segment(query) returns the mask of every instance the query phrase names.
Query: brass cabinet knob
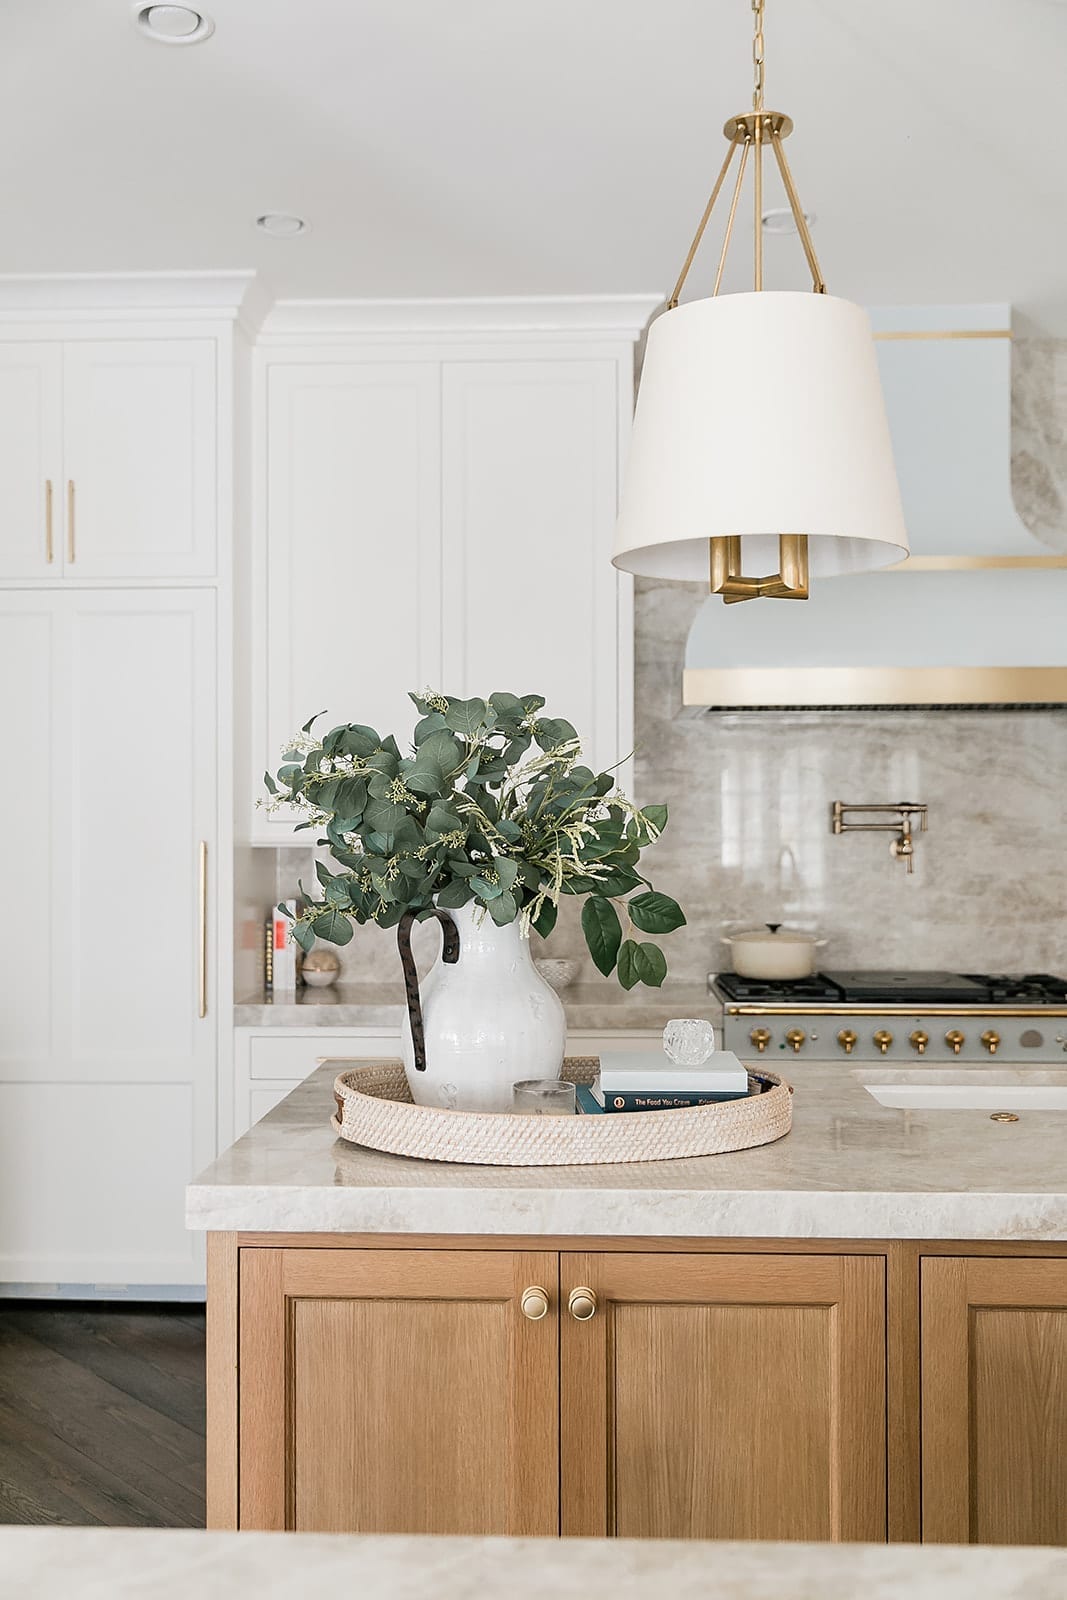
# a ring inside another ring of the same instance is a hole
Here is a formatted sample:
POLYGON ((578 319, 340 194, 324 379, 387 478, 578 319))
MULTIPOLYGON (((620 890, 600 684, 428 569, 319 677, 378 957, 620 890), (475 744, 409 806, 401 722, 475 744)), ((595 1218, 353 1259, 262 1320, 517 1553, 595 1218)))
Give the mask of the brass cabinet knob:
POLYGON ((916 1029, 909 1036, 909 1042, 919 1055, 924 1055, 929 1042, 929 1035, 924 1031, 920 1029, 916 1029))
POLYGON ((988 1051, 990 1055, 995 1055, 1001 1042, 1000 1035, 994 1030, 991 1029, 984 1032, 981 1036, 981 1042, 988 1051))
POLYGON ((534 1285, 526 1288, 522 1294, 520 1304, 523 1315, 530 1320, 539 1320, 546 1316, 549 1309, 549 1300, 547 1292, 543 1287, 534 1285))
POLYGON ((597 1295, 593 1289, 587 1286, 578 1286, 571 1291, 568 1300, 568 1310, 574 1319, 580 1321, 590 1320, 596 1313, 598 1305, 597 1295))
POLYGON ((760 1054, 764 1053, 770 1043, 771 1037, 770 1031, 765 1028, 754 1028, 750 1033, 750 1041, 760 1054))
POLYGON ((945 1033, 945 1042, 952 1050, 955 1055, 959 1054, 965 1041, 965 1035, 959 1030, 953 1029, 945 1033))
POLYGON ((858 1036, 854 1030, 848 1029, 843 1029, 837 1033, 837 1042, 846 1054, 850 1055, 858 1041, 858 1036))
POLYGON ((806 1036, 804 1031, 799 1029, 791 1029, 785 1035, 786 1041, 790 1046, 794 1053, 799 1053, 805 1041, 806 1036))
POLYGON ((888 1030, 877 1030, 873 1036, 873 1042, 878 1048, 881 1054, 885 1055, 893 1042, 893 1036, 888 1030))

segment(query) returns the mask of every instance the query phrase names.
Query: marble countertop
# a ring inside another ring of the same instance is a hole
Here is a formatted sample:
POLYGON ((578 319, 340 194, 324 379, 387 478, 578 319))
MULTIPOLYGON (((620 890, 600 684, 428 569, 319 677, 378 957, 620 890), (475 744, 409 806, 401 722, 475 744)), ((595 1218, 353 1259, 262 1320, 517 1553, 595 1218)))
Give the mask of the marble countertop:
MULTIPOLYGON (((426 1162, 367 1150, 336 1139, 330 1127, 335 1074, 350 1063, 336 1060, 319 1068, 187 1189, 187 1224, 195 1230, 577 1236, 1066 1240, 1067 1231, 1067 1111, 1022 1113, 1016 1122, 993 1122, 987 1110, 903 1110, 880 1106, 862 1085, 901 1077, 886 1067, 793 1062, 794 1120, 789 1136, 757 1149, 695 1159, 585 1167, 500 1168, 426 1162)), ((1067 1071, 1004 1065, 995 1068, 925 1069, 923 1082, 1067 1083, 1067 1071)))
MULTIPOLYGON (((263 993, 243 998, 234 1008, 234 1025, 253 1027, 307 1027, 400 1029, 405 1009, 403 985, 399 983, 340 984, 318 989, 299 986, 294 998, 283 999, 263 993)), ((668 981, 659 990, 639 986, 627 994, 614 980, 604 982, 577 984, 560 992, 571 1030, 660 1029, 674 1016, 696 1016, 720 1021, 721 1005, 702 982, 668 981)))
POLYGON ((810 1600, 991 1600, 1061 1600, 1067 1589, 1067 1551, 1037 1547, 1015 1548, 748 1543, 690 1541, 578 1540, 356 1536, 154 1530, 0 1528, 0 1562, 4 1593, 42 1600, 184 1600, 284 1599, 351 1592, 364 1600, 537 1600, 548 1594, 567 1600, 810 1600))

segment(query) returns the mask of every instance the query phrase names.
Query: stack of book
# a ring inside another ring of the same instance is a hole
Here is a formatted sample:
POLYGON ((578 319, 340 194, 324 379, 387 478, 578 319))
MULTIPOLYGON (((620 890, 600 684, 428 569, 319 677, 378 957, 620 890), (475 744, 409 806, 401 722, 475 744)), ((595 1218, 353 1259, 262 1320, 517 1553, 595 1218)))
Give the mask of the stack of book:
POLYGON ((676 1109, 705 1105, 745 1097, 749 1092, 747 1069, 732 1052, 718 1052, 702 1066, 678 1066, 661 1050, 652 1052, 604 1051, 600 1057, 600 1072, 590 1087, 579 1087, 577 1095, 579 1110, 587 1114, 676 1109))

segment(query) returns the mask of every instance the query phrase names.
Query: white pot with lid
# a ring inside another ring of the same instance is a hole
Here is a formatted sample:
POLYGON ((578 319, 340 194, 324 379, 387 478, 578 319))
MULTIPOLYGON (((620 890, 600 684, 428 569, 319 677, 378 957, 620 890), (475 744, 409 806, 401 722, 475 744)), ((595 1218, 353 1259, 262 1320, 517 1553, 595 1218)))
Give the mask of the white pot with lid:
POLYGON ((815 935, 786 929, 779 923, 768 923, 762 928, 724 936, 724 943, 730 946, 734 972, 741 977, 778 981, 798 980, 810 976, 816 968, 816 951, 827 942, 815 935))

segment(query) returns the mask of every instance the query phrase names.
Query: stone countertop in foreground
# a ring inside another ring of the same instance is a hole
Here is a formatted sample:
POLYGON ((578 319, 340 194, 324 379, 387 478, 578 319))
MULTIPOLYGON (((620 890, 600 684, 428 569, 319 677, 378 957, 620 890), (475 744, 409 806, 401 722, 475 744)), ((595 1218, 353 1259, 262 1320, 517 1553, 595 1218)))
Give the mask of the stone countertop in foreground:
POLYGON ((363 1600, 543 1600, 547 1594, 568 1600, 772 1600, 994 1600, 1060 1600, 1067 1591, 1067 1551, 1042 1548, 799 1544, 667 1541, 324 1535, 277 1533, 7 1527, 0 1530, 0 1566, 3 1594, 45 1600, 200 1600, 296 1600, 311 1595, 356 1595, 363 1600))
MULTIPOLYGON (((1017 1122, 994 1122, 986 1110, 901 1110, 881 1106, 864 1090, 863 1081, 887 1081, 893 1069, 803 1062, 791 1064, 795 1094, 792 1132, 774 1144, 718 1156, 620 1165, 505 1168, 427 1162, 376 1152, 339 1141, 330 1129, 335 1074, 350 1064, 339 1059, 321 1067, 200 1176, 187 1190, 187 1225, 196 1230, 691 1238, 964 1239, 1019 1241, 1067 1239, 1067 1111, 1024 1111, 1017 1122)), ((1003 1066, 994 1069, 926 1069, 924 1081, 1067 1082, 1064 1070, 1003 1066)))

